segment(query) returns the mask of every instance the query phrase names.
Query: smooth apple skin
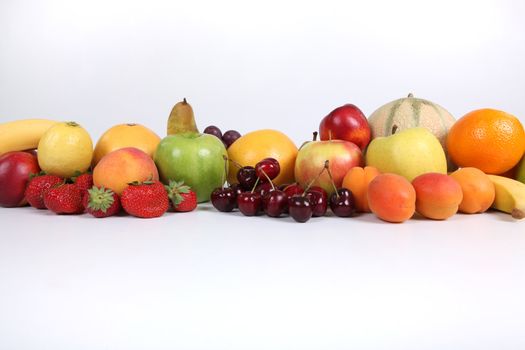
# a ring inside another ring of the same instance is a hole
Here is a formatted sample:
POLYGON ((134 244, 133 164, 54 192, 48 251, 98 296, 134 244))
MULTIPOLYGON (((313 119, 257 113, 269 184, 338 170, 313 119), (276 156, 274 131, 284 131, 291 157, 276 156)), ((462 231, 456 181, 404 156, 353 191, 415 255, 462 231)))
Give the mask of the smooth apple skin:
MULTIPOLYGON (((322 171, 326 160, 329 160, 329 165, 333 178, 336 187, 341 187, 343 179, 347 172, 352 168, 356 166, 362 166, 364 161, 362 153, 358 146, 350 142, 339 140, 334 140, 330 141, 314 141, 304 144, 300 150, 296 159, 295 168, 295 177, 297 182, 304 188, 322 171)), ((323 188, 329 195, 334 192, 334 189, 327 172, 325 171, 318 180, 314 182, 314 185, 323 188)))
POLYGON ((24 193, 31 173, 35 174, 40 172, 37 157, 33 154, 26 152, 10 152, 0 156, 0 206, 5 207, 15 207, 22 206, 26 204, 24 193))
POLYGON ((515 179, 523 183, 525 183, 525 158, 524 156, 520 162, 519 162, 517 167, 516 168, 515 179))
POLYGON ((221 186, 224 179, 225 165, 223 156, 227 156, 227 152, 222 141, 213 135, 188 133, 190 134, 181 134, 166 136, 158 145, 154 158, 162 182, 167 183, 171 180, 182 181, 191 187, 196 193, 198 202, 205 202, 210 200, 210 196, 214 189, 221 186))
POLYGON ((352 104, 347 104, 335 109, 322 119, 319 129, 320 131, 320 137, 322 141, 333 139, 345 140, 354 143, 362 150, 366 148, 370 141, 371 137, 371 131, 366 117, 358 107, 352 104))
POLYGON ((403 176, 410 182, 419 175, 432 172, 443 174, 447 174, 447 160, 443 149, 438 139, 429 131, 425 128, 421 127, 407 129, 387 137, 378 137, 372 140, 367 149, 366 156, 366 165, 375 167, 382 173, 393 173, 403 176))

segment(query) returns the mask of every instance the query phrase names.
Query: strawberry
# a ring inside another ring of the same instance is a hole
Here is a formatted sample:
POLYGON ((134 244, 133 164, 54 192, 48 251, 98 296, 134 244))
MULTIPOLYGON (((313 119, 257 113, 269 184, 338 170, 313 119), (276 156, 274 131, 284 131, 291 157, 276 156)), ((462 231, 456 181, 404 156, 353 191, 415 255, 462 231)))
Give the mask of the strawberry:
POLYGON ((57 176, 53 175, 48 175, 44 173, 40 173, 42 174, 37 174, 31 177, 27 187, 25 191, 25 196, 29 204, 33 207, 39 209, 46 209, 44 202, 43 195, 45 191, 52 187, 61 183, 63 183, 63 179, 57 176))
POLYGON ((87 212, 97 218, 102 218, 111 216, 116 214, 120 211, 121 207, 119 198, 117 194, 111 190, 103 187, 99 187, 93 186, 91 189, 87 190, 87 194, 83 196, 83 205, 87 212))
POLYGON ((122 206, 127 213, 134 216, 142 218, 152 218, 161 216, 169 209, 169 200, 166 190, 161 182, 157 181, 146 181, 141 183, 137 182, 130 183, 128 187, 123 192, 121 196, 121 202, 122 206))
POLYGON ((93 187, 93 178, 92 174, 88 173, 84 173, 77 176, 72 177, 72 179, 71 179, 73 182, 81 192, 82 196, 84 196, 87 192, 87 191, 93 187))
POLYGON ((52 187, 44 192, 44 203, 48 209, 58 214, 78 214, 83 212, 82 199, 80 190, 73 184, 62 184, 57 186, 52 187))
POLYGON ((197 205, 197 200, 196 193, 190 189, 190 187, 186 185, 182 182, 170 181, 169 185, 165 186, 168 193, 168 196, 171 202, 173 209, 178 212, 187 212, 191 211, 195 209, 197 205))

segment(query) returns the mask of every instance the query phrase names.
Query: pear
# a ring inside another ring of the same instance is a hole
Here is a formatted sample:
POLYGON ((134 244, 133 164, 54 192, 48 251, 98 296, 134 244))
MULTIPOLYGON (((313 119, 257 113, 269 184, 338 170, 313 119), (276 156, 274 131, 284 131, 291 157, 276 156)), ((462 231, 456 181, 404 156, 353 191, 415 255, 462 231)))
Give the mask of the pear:
POLYGON ((422 127, 416 127, 403 130, 387 137, 376 137, 369 145, 366 154, 366 165, 375 167, 382 173, 394 173, 403 176, 410 182, 419 175, 430 172, 447 174, 447 161, 444 150, 439 141, 430 131, 422 127))
POLYGON ((183 101, 176 103, 172 110, 168 119, 167 128, 167 135, 172 135, 184 133, 199 133, 198 129, 196 125, 193 110, 191 106, 184 97, 183 101))

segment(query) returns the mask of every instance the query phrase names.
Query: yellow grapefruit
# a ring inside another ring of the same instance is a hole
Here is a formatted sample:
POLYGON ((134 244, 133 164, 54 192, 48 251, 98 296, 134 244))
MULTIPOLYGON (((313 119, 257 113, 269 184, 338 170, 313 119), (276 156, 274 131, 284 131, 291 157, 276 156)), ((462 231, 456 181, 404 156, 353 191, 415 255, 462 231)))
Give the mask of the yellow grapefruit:
POLYGON ((273 180, 276 185, 294 182, 294 171, 295 161, 298 151, 297 147, 290 138, 280 131, 268 129, 264 129, 248 133, 236 140, 228 149, 228 155, 231 160, 229 168, 229 183, 237 183, 236 175, 239 168, 233 162, 240 164, 242 166, 253 166, 262 159, 270 157, 275 158, 280 163, 280 174, 273 180))

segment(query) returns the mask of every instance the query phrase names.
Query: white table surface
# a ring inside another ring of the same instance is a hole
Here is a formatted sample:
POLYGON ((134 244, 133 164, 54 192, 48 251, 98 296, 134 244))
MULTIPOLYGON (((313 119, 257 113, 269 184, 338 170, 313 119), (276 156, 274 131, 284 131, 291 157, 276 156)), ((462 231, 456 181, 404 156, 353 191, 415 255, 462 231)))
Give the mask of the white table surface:
POLYGON ((238 213, 219 213, 207 204, 188 214, 169 213, 158 219, 149 220, 121 217, 98 220, 88 216, 59 216, 30 208, 0 209, 0 337, 4 349, 371 349, 525 349, 525 222, 512 221, 507 214, 457 215, 444 222, 416 219, 403 224, 385 224, 370 214, 352 218, 329 217, 313 219, 305 224, 294 223, 291 218, 245 217, 238 213))

